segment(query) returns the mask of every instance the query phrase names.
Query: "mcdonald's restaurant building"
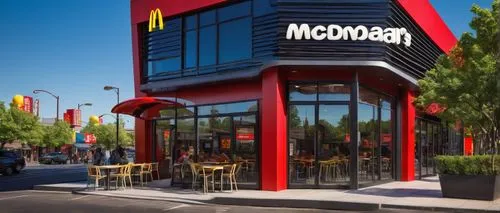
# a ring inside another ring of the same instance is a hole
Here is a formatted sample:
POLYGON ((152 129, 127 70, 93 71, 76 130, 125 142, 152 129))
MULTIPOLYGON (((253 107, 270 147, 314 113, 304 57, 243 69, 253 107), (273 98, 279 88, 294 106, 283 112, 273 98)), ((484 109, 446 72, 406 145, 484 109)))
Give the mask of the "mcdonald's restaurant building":
POLYGON ((131 13, 135 98, 116 105, 112 111, 136 116, 136 159, 141 162, 160 162, 162 177, 170 177, 174 163, 182 152, 188 153, 190 159, 197 162, 222 161, 238 163, 237 180, 239 187, 276 191, 292 188, 358 188, 390 181, 410 181, 435 173, 432 157, 438 154, 462 154, 463 141, 460 129, 449 128, 435 117, 415 108, 412 102, 419 91, 417 83, 434 64, 439 56, 448 52, 456 44, 456 39, 428 0, 328 0, 131 0, 131 13))

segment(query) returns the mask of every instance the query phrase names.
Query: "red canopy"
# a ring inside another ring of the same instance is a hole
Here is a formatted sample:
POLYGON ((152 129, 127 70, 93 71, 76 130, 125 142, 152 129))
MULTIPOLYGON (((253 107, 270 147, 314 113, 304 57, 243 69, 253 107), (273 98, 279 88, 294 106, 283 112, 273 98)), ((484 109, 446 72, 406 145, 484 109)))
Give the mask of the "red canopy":
POLYGON ((111 112, 130 115, 139 118, 143 118, 144 120, 144 118, 140 116, 147 110, 153 107, 163 106, 165 107, 172 106, 181 105, 174 101, 157 98, 151 97, 138 97, 140 98, 135 98, 124 101, 118 104, 112 108, 111 112))

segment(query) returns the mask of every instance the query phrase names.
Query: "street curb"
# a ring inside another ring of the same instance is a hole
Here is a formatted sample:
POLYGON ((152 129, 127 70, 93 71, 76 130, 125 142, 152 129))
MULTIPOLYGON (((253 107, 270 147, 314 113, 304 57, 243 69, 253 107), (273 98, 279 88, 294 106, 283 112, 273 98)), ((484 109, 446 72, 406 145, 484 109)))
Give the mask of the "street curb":
POLYGON ((500 211, 496 210, 476 209, 459 208, 443 207, 435 207, 415 206, 400 205, 394 204, 381 204, 381 208, 384 209, 402 209, 413 210, 426 211, 447 212, 468 213, 499 213, 500 211))
POLYGON ((34 187, 33 185, 33 190, 46 191, 50 191, 67 192, 72 192, 72 191, 80 189, 80 187, 57 187, 41 185, 35 185, 34 187))
POLYGON ((109 194, 97 194, 90 192, 82 191, 82 189, 72 190, 72 194, 89 195, 120 198, 148 200, 165 201, 187 204, 198 205, 206 205, 211 204, 222 205, 245 206, 287 208, 297 208, 314 209, 333 210, 356 211, 375 211, 383 209, 401 209, 425 211, 450 212, 469 213, 469 212, 486 213, 500 212, 495 210, 468 209, 464 208, 436 207, 430 207, 414 206, 390 204, 370 203, 363 203, 343 201, 332 201, 310 200, 282 199, 265 199, 243 198, 215 197, 209 200, 194 200, 156 197, 109 194))
POLYGON ((342 201, 332 201, 310 200, 283 199, 264 199, 242 198, 235 198, 217 197, 210 200, 210 203, 222 205, 252 206, 265 207, 272 207, 295 208, 320 209, 327 210, 335 210, 358 211, 373 211, 380 210, 380 204, 372 203, 361 203, 342 201))
POLYGON ((73 190, 73 194, 101 196, 132 199, 153 200, 157 200, 175 202, 186 204, 202 205, 213 204, 222 205, 245 206, 268 207, 297 208, 315 209, 334 210, 363 211, 375 211, 380 209, 380 204, 372 203, 358 203, 354 202, 332 201, 307 200, 277 199, 263 199, 241 198, 236 198, 216 197, 209 200, 202 201, 196 200, 166 198, 142 196, 121 195, 111 194, 96 194, 91 192, 87 192, 79 190, 73 190))

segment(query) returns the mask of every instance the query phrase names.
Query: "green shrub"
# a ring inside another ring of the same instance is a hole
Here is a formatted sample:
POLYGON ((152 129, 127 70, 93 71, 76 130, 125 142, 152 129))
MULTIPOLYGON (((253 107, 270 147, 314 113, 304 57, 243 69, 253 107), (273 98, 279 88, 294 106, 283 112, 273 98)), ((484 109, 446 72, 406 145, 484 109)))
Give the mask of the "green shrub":
POLYGON ((435 157, 436 166, 439 174, 459 175, 496 175, 500 174, 500 155, 495 156, 494 169, 492 163, 492 155, 477 155, 475 156, 439 156, 435 157))

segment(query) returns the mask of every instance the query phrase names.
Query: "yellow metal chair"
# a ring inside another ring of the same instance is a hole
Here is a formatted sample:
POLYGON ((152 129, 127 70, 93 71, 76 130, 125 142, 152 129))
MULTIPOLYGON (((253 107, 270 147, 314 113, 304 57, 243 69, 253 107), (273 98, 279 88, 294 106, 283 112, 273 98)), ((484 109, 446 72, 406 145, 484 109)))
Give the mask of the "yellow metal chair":
MULTIPOLYGON (((133 177, 137 177, 139 178, 139 182, 142 187, 144 182, 143 179, 144 175, 143 171, 146 164, 134 164, 134 167, 138 168, 138 170, 134 170, 136 171, 130 175, 133 177)), ((133 179, 137 180, 136 178, 133 179)))
POLYGON ((124 188, 126 188, 127 184, 127 179, 129 180, 131 189, 132 189, 132 185, 131 172, 132 167, 131 164, 129 164, 122 166, 119 170, 119 172, 111 175, 110 178, 116 178, 116 188, 118 188, 118 183, 121 179, 121 183, 124 188))
POLYGON ((199 164, 195 163, 189 163, 190 169, 191 169, 192 181, 192 189, 195 190, 195 186, 197 183, 197 179, 200 177, 199 164))
POLYGON ((151 181, 153 181, 152 166, 152 164, 150 163, 145 163, 141 168, 141 178, 143 174, 144 176, 145 174, 145 181, 146 185, 148 181, 148 175, 151 179, 151 181))
MULTIPOLYGON (((232 193, 233 189, 233 184, 235 187, 236 191, 238 191, 238 188, 236 178, 236 173, 237 169, 241 168, 241 164, 232 164, 230 167, 229 173, 222 173, 223 179, 226 178, 229 180, 230 186, 230 190, 232 193)), ((221 188, 222 190, 222 186, 221 184, 221 188)))
POLYGON ((159 167, 159 163, 157 162, 153 162, 155 163, 151 163, 152 169, 152 173, 156 173, 157 179, 158 180, 160 180, 159 167))
POLYGON ((93 166, 91 165, 87 167, 88 174, 87 181, 87 185, 86 187, 88 188, 90 184, 90 181, 93 180, 94 182, 94 191, 98 186, 99 188, 99 181, 107 177, 105 176, 107 175, 102 175, 100 170, 97 166, 93 166))

